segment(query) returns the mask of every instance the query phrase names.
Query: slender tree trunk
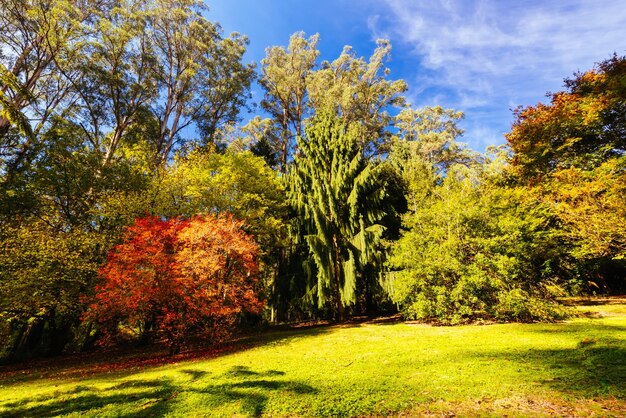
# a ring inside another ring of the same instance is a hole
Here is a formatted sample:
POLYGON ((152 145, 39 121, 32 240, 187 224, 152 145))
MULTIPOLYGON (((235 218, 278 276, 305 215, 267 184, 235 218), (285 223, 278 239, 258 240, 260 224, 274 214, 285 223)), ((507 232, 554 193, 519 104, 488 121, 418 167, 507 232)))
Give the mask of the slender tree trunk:
POLYGON ((339 316, 339 321, 343 322, 346 318, 345 313, 345 308, 342 301, 341 294, 340 284, 341 272, 341 257, 336 235, 333 236, 334 258, 334 276, 335 298, 337 313, 339 316))
POLYGON ((281 163, 280 172, 284 174, 286 173, 287 165, 287 161, 289 149, 288 124, 288 119, 286 109, 283 109, 282 133, 281 156, 281 163))
POLYGON ((172 149, 177 131, 178 131, 178 126, 183 109, 181 104, 179 103, 176 108, 174 118, 171 129, 170 129, 167 142, 164 149, 162 150, 162 154, 160 157, 160 163, 164 166, 167 162, 168 157, 172 149))

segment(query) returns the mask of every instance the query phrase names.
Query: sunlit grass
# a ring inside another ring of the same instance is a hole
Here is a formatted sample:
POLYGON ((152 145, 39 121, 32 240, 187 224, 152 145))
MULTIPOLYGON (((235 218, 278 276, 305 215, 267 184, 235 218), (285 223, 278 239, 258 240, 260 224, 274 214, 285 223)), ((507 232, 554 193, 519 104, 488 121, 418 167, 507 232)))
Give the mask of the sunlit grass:
POLYGON ((626 304, 584 306, 595 312, 611 313, 598 318, 579 318, 559 324, 502 324, 477 326, 437 327, 399 323, 390 325, 372 324, 326 327, 268 334, 255 347, 210 359, 188 361, 136 370, 89 374, 82 378, 70 368, 48 372, 37 370, 25 375, 0 376, 0 416, 226 416, 287 415, 306 416, 421 415, 454 412, 461 415, 580 415, 621 416, 626 414, 626 304))

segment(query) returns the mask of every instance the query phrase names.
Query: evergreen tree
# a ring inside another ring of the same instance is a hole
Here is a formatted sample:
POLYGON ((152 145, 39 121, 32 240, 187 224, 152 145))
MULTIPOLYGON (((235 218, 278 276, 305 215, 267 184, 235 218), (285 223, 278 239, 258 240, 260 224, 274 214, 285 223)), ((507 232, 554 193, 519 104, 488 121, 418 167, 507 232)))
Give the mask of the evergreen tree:
POLYGON ((382 255, 379 244, 384 228, 379 222, 385 214, 383 208, 386 188, 381 175, 380 165, 364 160, 359 144, 358 127, 344 123, 341 119, 324 111, 305 128, 306 136, 298 139, 299 154, 295 158, 294 168, 290 174, 290 186, 289 195, 292 204, 300 214, 303 224, 304 240, 317 268, 316 280, 312 287, 316 295, 319 307, 329 306, 334 316, 341 320, 345 319, 347 307, 356 303, 357 281, 363 278, 362 273, 367 265, 379 263, 382 255))

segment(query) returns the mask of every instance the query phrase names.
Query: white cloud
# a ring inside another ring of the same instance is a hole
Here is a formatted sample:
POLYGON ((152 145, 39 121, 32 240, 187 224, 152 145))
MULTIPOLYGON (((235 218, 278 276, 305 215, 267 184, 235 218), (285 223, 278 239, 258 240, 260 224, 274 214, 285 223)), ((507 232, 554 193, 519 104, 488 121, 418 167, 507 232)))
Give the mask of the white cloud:
POLYGON ((480 111, 496 107, 503 108, 509 116, 507 120, 491 122, 506 130, 511 118, 508 109, 515 106, 533 104, 543 99, 545 92, 561 89, 563 79, 578 70, 584 71, 616 52, 623 55, 626 51, 626 8, 623 2, 614 0, 542 1, 473 1, 451 0, 427 1, 384 0, 388 11, 367 23, 372 33, 388 33, 394 43, 418 57, 427 76, 417 75, 412 82, 428 83, 421 87, 421 97, 412 97, 416 104, 425 104, 423 92, 440 90, 445 92, 445 105, 459 108, 466 111, 469 142, 474 142, 470 136, 491 132, 489 141, 495 141, 493 133, 497 128, 480 123, 480 111))
POLYGON ((392 36, 386 31, 382 31, 380 25, 379 26, 380 15, 376 14, 374 15, 368 16, 367 21, 367 26, 369 31, 371 35, 372 41, 375 41, 379 39, 388 39, 392 36))

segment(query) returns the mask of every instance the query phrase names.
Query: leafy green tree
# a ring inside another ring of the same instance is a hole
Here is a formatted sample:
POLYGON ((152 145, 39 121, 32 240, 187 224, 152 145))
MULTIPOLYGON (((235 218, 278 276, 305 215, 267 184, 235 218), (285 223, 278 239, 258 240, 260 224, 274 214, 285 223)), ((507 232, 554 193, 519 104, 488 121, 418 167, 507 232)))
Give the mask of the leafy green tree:
POLYGON ((465 144, 457 140, 464 132, 459 128, 458 123, 465 115, 461 112, 436 106, 419 109, 403 109, 395 118, 394 124, 398 131, 397 136, 403 145, 397 146, 393 153, 406 160, 408 155, 419 155, 421 160, 432 166, 439 174, 443 174, 451 164, 471 164, 477 160, 478 155, 467 148, 465 144))
POLYGON ((382 209, 386 193, 379 166, 365 160, 359 147, 358 126, 345 124, 339 117, 326 113, 318 116, 306 127, 306 136, 297 142, 301 153, 295 157, 294 169, 290 174, 289 197, 292 204, 298 211, 303 228, 304 240, 315 263, 317 271, 314 289, 319 306, 329 305, 332 313, 342 320, 346 318, 346 308, 356 302, 357 283, 366 265, 374 263, 381 257, 379 244, 384 228, 378 223, 385 214, 382 209))
POLYGON ((339 57, 331 62, 323 62, 320 68, 316 68, 319 51, 317 47, 319 36, 315 35, 307 39, 301 31, 291 36, 288 47, 272 47, 267 50, 266 57, 262 62, 262 74, 260 82, 266 93, 261 105, 272 117, 280 132, 280 170, 285 173, 287 164, 295 150, 295 137, 303 135, 303 125, 306 118, 331 109, 350 124, 359 125, 361 130, 360 141, 361 151, 368 156, 382 154, 388 151, 392 135, 390 129, 393 118, 389 112, 394 108, 402 108, 405 104, 404 92, 408 89, 405 80, 388 80, 389 71, 384 62, 390 58, 391 44, 384 40, 377 41, 377 47, 367 62, 363 57, 358 57, 351 47, 346 46, 339 57))
POLYGON ((377 40, 377 47, 367 63, 363 57, 358 58, 351 47, 346 46, 339 57, 335 61, 322 63, 321 68, 310 74, 307 87, 310 105, 316 112, 325 109, 334 109, 347 123, 361 125, 362 132, 360 145, 365 154, 380 154, 388 151, 391 137, 389 130, 393 119, 389 112, 390 108, 402 108, 405 104, 403 93, 408 89, 405 80, 388 80, 389 70, 384 63, 390 58, 391 44, 385 40, 377 40))
POLYGON ((409 209, 414 212, 425 203, 426 198, 434 186, 443 180, 448 169, 455 164, 461 164, 471 166, 479 163, 481 159, 479 155, 467 148, 465 144, 457 141, 464 132, 458 127, 458 123, 464 116, 462 112, 436 106, 419 109, 404 108, 395 118, 394 124, 397 130, 388 159, 389 164, 398 172, 397 174, 402 180, 396 182, 402 185, 402 191, 405 195, 409 209))
POLYGON ((218 153, 202 150, 196 150, 187 156, 178 158, 173 166, 167 170, 164 177, 156 186, 159 193, 158 200, 161 206, 157 213, 169 217, 183 215, 230 213, 245 222, 245 230, 254 235, 265 250, 274 247, 280 238, 285 207, 284 202, 285 198, 284 189, 277 175, 267 166, 262 158, 254 156, 250 151, 218 153))
POLYGON ((156 60, 154 75, 159 93, 159 99, 151 107, 159 125, 155 148, 157 159, 162 163, 166 162, 183 129, 195 123, 205 143, 217 144, 221 126, 237 123, 239 110, 244 107, 249 96, 249 89, 254 76, 254 66, 242 64, 242 58, 248 42, 246 37, 236 33, 224 38, 220 27, 201 15, 208 10, 202 3, 196 0, 175 1, 169 0, 157 0, 149 12, 148 29, 156 60))
POLYGON ((415 110, 405 109, 397 117, 398 136, 388 159, 403 177, 408 210, 402 217, 402 231, 399 239, 391 243, 389 291, 393 300, 398 303, 406 317, 453 323, 458 323, 481 319, 520 320, 551 319, 563 314, 548 301, 559 288, 553 285, 559 274, 558 260, 562 254, 559 250, 558 239, 548 227, 553 220, 547 206, 539 205, 525 194, 524 189, 507 187, 509 152, 505 148, 491 149, 486 155, 478 155, 456 140, 463 132, 456 126, 463 113, 438 107, 415 110))
POLYGON ((409 318, 454 323, 488 319, 528 321, 560 318, 564 313, 548 300, 560 291, 554 284, 554 279, 548 263, 554 250, 554 238, 547 229, 546 208, 525 200, 525 190, 508 188, 489 178, 481 165, 470 167, 456 164, 451 167, 442 182, 438 182, 432 170, 423 169, 419 187, 426 187, 417 203, 403 218, 404 234, 393 246, 389 264, 392 270, 391 287, 392 299, 400 305, 405 316, 409 318))
POLYGON ((125 198, 118 212, 111 211, 109 203, 115 196, 139 195, 138 191, 147 186, 145 178, 126 161, 115 162, 97 175, 102 165, 99 156, 84 148, 82 136, 73 124, 55 122, 52 128, 41 135, 44 144, 37 159, 5 191, 0 208, 0 226, 3 244, 0 248, 2 298, 5 303, 0 309, 0 332, 8 345, 6 355, 14 358, 29 355, 57 354, 73 340, 80 346, 85 330, 80 327, 80 315, 85 306, 79 297, 90 292, 96 283, 96 273, 109 247, 115 243, 122 227, 148 207, 145 201, 138 210, 130 205, 131 199, 125 198))
POLYGON ((80 298, 94 286, 98 268, 102 259, 99 249, 103 244, 97 235, 78 230, 60 231, 43 221, 30 221, 18 226, 0 224, 0 336, 0 359, 14 359, 37 355, 52 355, 61 353, 74 336, 84 306, 80 298))
POLYGON ((97 12, 93 1, 51 0, 43 1, 1 0, 0 5, 0 43, 1 47, 0 58, 0 168, 7 173, 4 181, 9 181, 34 158, 41 141, 39 133, 46 129, 53 118, 66 112, 75 100, 71 81, 64 75, 73 72, 73 61, 84 52, 83 40, 86 35, 90 21, 97 12))
POLYGON ((79 61, 77 73, 73 74, 72 80, 80 97, 80 117, 76 124, 81 127, 90 147, 101 155, 101 164, 104 170, 119 154, 119 150, 130 127, 136 121, 140 111, 156 99, 157 90, 155 81, 152 75, 155 60, 153 48, 146 34, 146 21, 142 17, 144 4, 138 1, 122 0, 118 5, 102 15, 94 23, 94 32, 87 40, 86 52, 79 61))
POLYGON ((280 160, 280 171, 284 173, 287 171, 287 164, 294 145, 295 138, 302 135, 304 119, 307 114, 308 104, 306 99, 307 93, 307 81, 315 65, 319 52, 317 46, 319 35, 314 35, 307 39, 302 31, 291 35, 287 48, 276 46, 267 49, 265 58, 261 61, 262 67, 262 74, 260 81, 266 93, 261 105, 277 122, 281 129, 280 160))
POLYGON ((242 129, 248 140, 246 142, 250 143, 250 151, 254 154, 263 157, 267 164, 272 168, 277 168, 279 164, 280 144, 280 135, 273 120, 269 118, 262 119, 257 116, 249 121, 242 129))
POLYGON ((0 73, 2 77, 0 120, 0 147, 5 150, 3 160, 9 174, 35 157, 43 130, 47 129, 54 117, 70 118, 83 133, 86 145, 101 154, 102 169, 121 155, 121 149, 126 146, 130 130, 142 124, 150 134, 143 140, 150 145, 153 161, 160 165, 167 161, 176 145, 184 142, 179 133, 193 124, 206 142, 214 142, 221 126, 236 123, 240 109, 249 97, 250 84, 254 77, 254 66, 241 63, 248 39, 237 33, 224 37, 219 26, 201 15, 207 10, 199 0, 118 0, 110 2, 62 0, 50 0, 39 2, 4 0, 0 20, 7 29, 0 39, 3 49, 0 59, 0 73), (21 135, 7 135, 12 124, 21 135))

